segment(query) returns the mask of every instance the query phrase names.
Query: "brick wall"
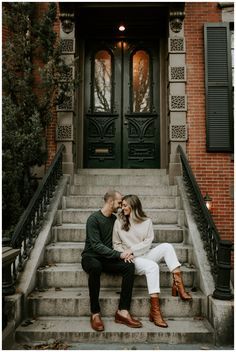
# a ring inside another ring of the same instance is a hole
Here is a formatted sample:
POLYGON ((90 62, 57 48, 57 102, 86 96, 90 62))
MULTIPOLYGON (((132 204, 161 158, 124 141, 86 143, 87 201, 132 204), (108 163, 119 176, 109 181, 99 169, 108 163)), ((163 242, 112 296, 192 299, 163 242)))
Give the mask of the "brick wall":
MULTIPOLYGON (((47 126, 46 134, 47 144, 48 156, 47 165, 49 166, 52 161, 54 156, 55 156, 57 149, 56 137, 56 133, 57 115, 55 107, 52 112, 52 118, 50 123, 48 127, 47 126)), ((59 5, 57 2, 57 19, 54 25, 54 30, 57 34, 59 39, 60 28, 59 11, 59 5)), ((48 7, 48 3, 38 3, 37 14, 38 16, 42 16, 47 8, 48 7)))
POLYGON ((186 49, 188 106, 187 121, 189 128, 189 138, 187 146, 187 152, 194 173, 200 186, 203 196, 208 192, 212 199, 212 214, 221 235, 222 239, 226 239, 233 240, 233 209, 232 190, 234 182, 233 172, 234 166, 231 153, 206 153, 205 106, 204 62, 204 50, 203 27, 205 22, 221 22, 221 12, 216 3, 199 3, 186 2, 185 12, 186 10, 185 25, 186 49))
POLYGON ((4 46, 4 42, 5 43, 7 39, 9 34, 9 30, 6 24, 6 22, 4 14, 5 11, 8 11, 9 7, 8 3, 3 3, 2 6, 2 42, 4 46))
MULTIPOLYGON (((56 131, 57 115, 56 110, 55 108, 52 112, 52 119, 46 131, 45 131, 47 143, 48 152, 48 156, 47 165, 51 165, 50 164, 56 152, 57 148, 56 139, 55 140, 56 135, 56 131)), ((42 2, 37 4, 36 12, 36 16, 40 17, 43 16, 48 7, 48 3, 42 3, 42 2)), ((3 46, 9 34, 9 32, 8 28, 6 25, 3 16, 2 33, 2 38, 3 46)), ((59 37, 60 30, 59 11, 59 6, 57 3, 57 19, 55 23, 54 28, 55 31, 58 35, 58 39, 59 37)), ((39 74, 35 71, 35 79, 36 85, 34 88, 36 92, 37 90, 37 81, 39 82, 40 78, 39 74)), ((3 6, 3 7, 7 9, 8 7, 6 2, 3 6)), ((37 63, 37 65, 41 65, 35 58, 35 63, 37 63)))
MULTIPOLYGON (((52 163, 51 162, 57 150, 56 135, 57 115, 56 109, 54 109, 52 113, 52 119, 50 124, 48 127, 47 135, 48 147, 48 163, 52 163)), ((57 2, 57 19, 54 25, 54 31, 57 33, 58 39, 60 35, 60 29, 59 10, 59 5, 57 2)))

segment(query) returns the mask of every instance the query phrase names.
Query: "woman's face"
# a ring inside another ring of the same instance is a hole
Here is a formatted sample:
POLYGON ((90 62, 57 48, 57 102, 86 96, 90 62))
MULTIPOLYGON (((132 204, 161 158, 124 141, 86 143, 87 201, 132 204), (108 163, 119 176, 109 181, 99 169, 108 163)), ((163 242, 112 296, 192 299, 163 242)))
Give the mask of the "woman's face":
POLYGON ((123 200, 122 203, 122 210, 124 214, 124 215, 129 216, 131 212, 131 208, 125 200, 123 200))

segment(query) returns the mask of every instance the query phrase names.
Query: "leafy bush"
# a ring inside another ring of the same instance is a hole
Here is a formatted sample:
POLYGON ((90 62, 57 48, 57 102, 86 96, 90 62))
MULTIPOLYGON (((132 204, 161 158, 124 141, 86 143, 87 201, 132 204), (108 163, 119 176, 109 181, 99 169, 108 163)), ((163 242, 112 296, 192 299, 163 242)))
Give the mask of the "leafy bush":
POLYGON ((45 144, 45 130, 51 120, 52 108, 56 106, 59 90, 62 101, 71 83, 65 84, 60 89, 60 77, 68 72, 68 68, 60 57, 60 47, 57 41, 57 37, 53 29, 56 18, 56 3, 49 3, 48 8, 43 15, 39 17, 38 8, 43 3, 12 2, 14 3, 5 3, 3 15, 3 22, 9 28, 9 36, 3 47, 3 103, 2 158, 3 172, 2 187, 3 193, 2 216, 3 230, 4 234, 11 234, 21 214, 29 202, 37 186, 31 174, 32 166, 45 164, 47 157, 47 152, 45 144))

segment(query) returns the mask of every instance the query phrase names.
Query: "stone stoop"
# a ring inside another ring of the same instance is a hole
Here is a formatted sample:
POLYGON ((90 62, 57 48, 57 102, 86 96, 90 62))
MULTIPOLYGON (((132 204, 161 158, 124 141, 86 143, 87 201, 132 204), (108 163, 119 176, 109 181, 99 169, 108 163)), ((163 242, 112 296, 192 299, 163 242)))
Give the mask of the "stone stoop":
POLYGON ((45 247, 45 264, 37 269, 37 287, 28 297, 28 313, 31 324, 21 324, 16 331, 16 342, 21 343, 31 343, 47 341, 52 338, 69 342, 94 342, 98 343, 115 342, 135 343, 139 342, 179 343, 214 343, 214 332, 211 326, 203 314, 203 307, 204 295, 196 285, 196 278, 197 270, 193 264, 193 249, 186 239, 186 229, 184 230, 184 215, 180 202, 177 185, 169 186, 169 179, 166 170, 146 169, 80 169, 74 178, 74 184, 70 187, 69 194, 64 197, 62 210, 58 210, 57 222, 52 229, 51 243, 45 247), (100 295, 101 311, 105 325, 105 331, 100 333, 94 331, 90 326, 90 311, 87 275, 81 267, 81 253, 84 247, 85 235, 85 223, 90 214, 101 207, 103 203, 103 195, 110 189, 115 189, 124 194, 136 194, 140 197, 145 211, 153 220, 155 237, 153 246, 166 242, 172 243, 182 266, 183 277, 186 288, 191 291, 193 298, 192 302, 184 302, 178 297, 171 297, 172 276, 164 262, 160 263, 161 292, 160 297, 163 315, 170 327, 164 329, 156 326, 148 320, 149 308, 149 297, 144 276, 135 276, 131 313, 142 320, 144 326, 139 329, 132 329, 114 322, 114 315, 118 305, 121 282, 121 276, 102 274, 100 295))

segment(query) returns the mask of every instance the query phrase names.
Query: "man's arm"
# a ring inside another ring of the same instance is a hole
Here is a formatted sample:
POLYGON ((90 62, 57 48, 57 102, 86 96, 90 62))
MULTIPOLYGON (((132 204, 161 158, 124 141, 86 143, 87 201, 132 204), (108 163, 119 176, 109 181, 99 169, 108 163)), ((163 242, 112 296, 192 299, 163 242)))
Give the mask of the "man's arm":
POLYGON ((100 234, 99 227, 97 220, 95 217, 90 217, 87 222, 86 226, 86 230, 89 241, 91 245, 91 246, 96 253, 110 259, 113 258, 120 258, 121 254, 121 252, 119 252, 110 248, 103 244, 101 240, 100 234))

